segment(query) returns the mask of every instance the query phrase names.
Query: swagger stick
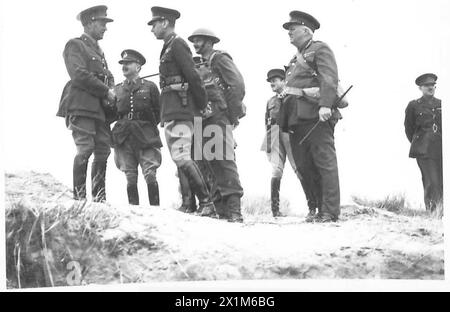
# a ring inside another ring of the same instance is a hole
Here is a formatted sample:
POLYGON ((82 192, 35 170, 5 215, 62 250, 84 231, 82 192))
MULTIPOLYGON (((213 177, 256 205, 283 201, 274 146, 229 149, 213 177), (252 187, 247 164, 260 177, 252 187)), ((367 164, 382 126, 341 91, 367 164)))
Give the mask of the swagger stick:
MULTIPOLYGON (((299 145, 302 145, 306 139, 310 136, 313 131, 318 125, 321 121, 319 119, 299 143, 299 145)), ((336 107, 342 100, 353 87, 353 85, 351 85, 337 100, 332 107, 336 107)))

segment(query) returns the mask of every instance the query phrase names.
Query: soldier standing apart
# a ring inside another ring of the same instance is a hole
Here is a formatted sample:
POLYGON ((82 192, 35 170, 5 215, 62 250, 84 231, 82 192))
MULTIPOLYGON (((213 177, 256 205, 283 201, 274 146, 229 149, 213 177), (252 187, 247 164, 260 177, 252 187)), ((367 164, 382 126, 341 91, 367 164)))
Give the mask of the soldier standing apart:
POLYGON ((210 193, 198 165, 192 160, 191 153, 193 135, 202 135, 202 133, 194 133, 194 116, 201 116, 201 112, 207 105, 206 91, 198 73, 197 74, 191 52, 186 42, 175 33, 175 20, 180 17, 180 13, 175 10, 159 7, 152 7, 152 20, 147 24, 152 26, 152 31, 158 40, 163 40, 164 43, 160 57, 160 80, 161 94, 160 98, 161 112, 161 121, 164 125, 166 139, 171 156, 179 171, 179 177, 185 176, 199 201, 199 207, 202 216, 216 216, 215 207, 211 199, 210 193))
POLYGON ((266 133, 261 150, 266 152, 268 159, 272 166, 271 193, 271 209, 274 217, 282 217, 284 216, 280 211, 280 186, 287 156, 294 171, 297 173, 294 159, 292 153, 288 133, 280 131, 280 128, 277 122, 280 110, 282 100, 278 95, 284 90, 285 84, 285 71, 282 69, 271 69, 267 74, 267 80, 270 84, 272 91, 276 93, 267 103, 265 117, 266 133))
POLYGON ((301 90, 305 88, 320 87, 320 99, 317 105, 312 103, 304 96, 288 95, 287 88, 281 93, 286 96, 280 112, 280 126, 283 131, 289 131, 292 150, 299 173, 304 191, 308 202, 309 212, 306 219, 307 222, 330 222, 337 221, 340 213, 340 196, 338 170, 334 139, 334 127, 340 115, 338 111, 331 109, 337 99, 338 73, 334 55, 328 45, 322 42, 313 40, 313 32, 320 27, 320 23, 313 17, 306 13, 298 11, 291 11, 290 16, 291 20, 282 26, 289 31, 290 42, 297 48, 297 53, 288 65, 286 72, 286 84, 288 88, 301 90), (313 130, 313 126, 320 121, 313 130))
POLYGON ((86 199, 86 180, 88 161, 93 152, 94 155, 91 171, 93 201, 102 202, 106 201, 105 186, 105 180, 107 160, 110 153, 111 137, 109 123, 107 123, 108 103, 115 100, 113 76, 108 69, 104 54, 97 42, 102 39, 106 30, 106 23, 114 21, 106 15, 107 6, 95 6, 81 12, 77 17, 81 22, 84 28, 84 34, 80 37, 69 40, 65 47, 63 54, 65 64, 71 80, 65 86, 57 115, 66 118, 66 124, 71 131, 77 150, 73 166, 73 186, 74 200, 86 199))
POLYGON ((134 205, 139 205, 138 183, 138 165, 140 165, 147 185, 149 202, 153 206, 159 206, 159 189, 155 174, 161 163, 161 149, 162 145, 157 126, 160 121, 159 92, 157 86, 152 82, 139 77, 141 67, 147 62, 142 54, 134 50, 128 49, 121 53, 122 58, 119 62, 122 66, 122 70, 126 80, 116 86, 117 101, 116 106, 118 120, 112 131, 116 166, 125 173, 127 181, 127 192, 129 204, 134 205))
POLYGON ((411 144, 409 156, 416 159, 421 172, 424 191, 424 200, 427 211, 435 212, 437 205, 442 205, 443 195, 443 174, 442 151, 442 133, 441 100, 434 97, 436 86, 437 76, 431 73, 427 73, 418 77, 415 82, 423 94, 421 98, 411 101, 408 105, 405 112, 405 123, 404 121, 406 135, 411 144))
POLYGON ((202 155, 206 160, 210 161, 212 170, 216 179, 218 195, 215 204, 219 217, 227 219, 231 222, 242 222, 241 205, 241 198, 243 194, 243 189, 240 182, 234 151, 235 143, 232 131, 239 123, 239 119, 245 115, 243 101, 245 93, 244 79, 228 53, 214 49, 214 45, 221 40, 213 32, 207 29, 198 29, 187 39, 193 43, 195 51, 202 57, 202 64, 201 76, 206 88, 208 99, 208 104, 203 120, 203 128, 214 125, 221 131, 214 132, 214 142, 220 142, 221 146, 214 146, 216 150, 211 151, 211 155, 202 155))

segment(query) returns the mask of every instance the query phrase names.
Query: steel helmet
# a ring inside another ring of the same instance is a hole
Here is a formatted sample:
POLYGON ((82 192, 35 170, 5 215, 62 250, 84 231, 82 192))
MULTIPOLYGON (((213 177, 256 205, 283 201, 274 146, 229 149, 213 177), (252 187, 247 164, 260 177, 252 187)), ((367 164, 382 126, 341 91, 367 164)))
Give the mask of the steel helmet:
POLYGON ((221 40, 210 30, 205 28, 201 28, 194 31, 191 36, 187 37, 190 42, 193 42, 193 39, 198 36, 207 37, 212 39, 214 44, 219 42, 221 40))

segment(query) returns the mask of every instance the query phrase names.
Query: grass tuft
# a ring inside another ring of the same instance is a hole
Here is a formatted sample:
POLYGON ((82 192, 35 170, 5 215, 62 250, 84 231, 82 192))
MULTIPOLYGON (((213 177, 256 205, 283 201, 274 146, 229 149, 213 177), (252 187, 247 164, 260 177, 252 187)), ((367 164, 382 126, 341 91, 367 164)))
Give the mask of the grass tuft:
POLYGON ((61 286, 67 285, 66 277, 70 272, 66 269, 69 263, 75 261, 81 266, 83 272, 86 273, 94 262, 97 254, 101 252, 102 244, 99 234, 106 229, 115 227, 118 223, 118 216, 105 205, 89 204, 85 201, 75 201, 68 207, 61 204, 56 204, 52 206, 42 204, 34 205, 29 201, 22 199, 12 199, 7 204, 5 213, 6 221, 6 260, 8 288, 46 287, 61 286))
POLYGON ((438 205, 437 209, 433 212, 429 212, 425 210, 419 210, 412 207, 410 205, 407 201, 404 194, 394 194, 386 196, 384 199, 378 200, 370 200, 353 195, 352 200, 357 204, 361 206, 372 207, 382 209, 396 214, 401 215, 412 217, 426 217, 438 219, 442 218, 443 214, 443 204, 438 205))

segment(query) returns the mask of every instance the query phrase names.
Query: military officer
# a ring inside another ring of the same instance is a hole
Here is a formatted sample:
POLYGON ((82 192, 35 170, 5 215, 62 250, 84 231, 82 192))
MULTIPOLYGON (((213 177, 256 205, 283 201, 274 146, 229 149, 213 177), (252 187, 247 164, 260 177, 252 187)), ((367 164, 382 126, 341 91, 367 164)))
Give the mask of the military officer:
POLYGON ((226 218, 231 222, 242 222, 241 205, 241 199, 243 191, 240 181, 234 153, 235 142, 233 136, 232 129, 239 124, 239 119, 245 115, 245 109, 242 102, 245 92, 245 84, 241 74, 228 53, 214 49, 214 45, 221 40, 209 29, 202 28, 197 30, 187 39, 192 42, 197 54, 201 55, 201 61, 198 68, 206 87, 208 103, 204 116, 203 125, 204 129, 213 125, 218 126, 221 130, 216 132, 213 140, 222 144, 219 149, 224 152, 218 156, 213 150, 210 157, 204 157, 211 161, 209 162, 216 180, 217 190, 215 204, 220 218, 226 218))
POLYGON ((280 211, 280 186, 286 160, 287 157, 294 171, 297 172, 294 159, 292 153, 289 138, 289 134, 281 131, 277 122, 281 104, 281 99, 279 95, 284 89, 285 85, 285 71, 282 69, 271 69, 267 74, 267 82, 269 82, 273 92, 276 94, 268 100, 267 104, 265 117, 266 133, 261 150, 267 153, 267 156, 272 166, 271 193, 271 209, 274 217, 281 217, 283 216, 280 211))
POLYGON ((122 70, 126 79, 115 87, 117 98, 116 106, 118 119, 112 131, 116 166, 124 172, 127 180, 127 192, 129 204, 134 205, 139 205, 139 197, 137 184, 138 180, 138 165, 140 165, 147 185, 149 202, 153 206, 159 206, 159 188, 155 173, 161 164, 161 150, 162 145, 157 126, 160 121, 159 90, 153 82, 140 78, 139 73, 146 60, 142 54, 137 51, 129 49, 121 53, 122 58, 119 62, 122 66, 122 70))
POLYGON ((74 199, 86 199, 86 176, 89 157, 94 153, 94 158, 91 169, 92 189, 92 196, 94 201, 102 202, 106 200, 105 187, 105 179, 107 160, 110 153, 111 134, 108 119, 111 110, 108 102, 115 101, 114 84, 114 79, 108 68, 103 51, 98 45, 98 41, 102 39, 106 30, 106 23, 114 21, 107 16, 107 7, 102 5, 89 8, 78 14, 77 19, 81 21, 85 31, 80 37, 69 40, 66 45, 63 54, 66 67, 71 80, 65 86, 57 115, 66 118, 66 124, 71 131, 77 150, 73 166, 73 187, 74 199))
POLYGON ((191 150, 194 135, 202 135, 202 133, 194 133, 194 116, 201 116, 201 111, 206 108, 207 101, 205 88, 196 70, 190 49, 186 42, 175 33, 175 21, 180 17, 180 13, 176 10, 160 7, 152 7, 152 18, 147 24, 152 26, 152 31, 158 40, 163 40, 164 43, 160 57, 160 80, 161 94, 160 98, 161 110, 161 121, 164 125, 167 144, 173 160, 177 166, 181 184, 182 176, 186 178, 199 201, 200 216, 216 216, 215 206, 212 201, 210 192, 199 167, 193 160, 191 156, 191 150))
POLYGON ((306 13, 293 10, 290 14, 290 21, 282 25, 288 32, 291 43, 297 48, 297 52, 287 67, 286 74, 286 88, 282 93, 285 97, 280 113, 279 125, 285 132, 289 131, 292 150, 308 203, 309 212, 305 221, 330 222, 337 221, 340 213, 340 196, 338 170, 334 139, 334 127, 338 118, 338 112, 332 108, 337 98, 338 72, 334 54, 327 44, 313 40, 313 32, 320 28, 320 23, 312 16, 306 13), (320 97, 318 104, 310 102, 302 93, 291 94, 287 90, 300 90, 313 87, 320 87, 320 97))
POLYGON ((435 211, 437 206, 442 204, 443 194, 442 140, 441 100, 434 97, 436 88, 437 75, 431 73, 427 73, 418 77, 415 82, 423 94, 421 98, 411 101, 406 108, 404 125, 407 138, 411 143, 409 157, 415 158, 421 171, 424 190, 424 200, 427 211, 435 211))

